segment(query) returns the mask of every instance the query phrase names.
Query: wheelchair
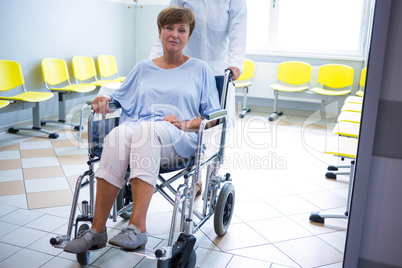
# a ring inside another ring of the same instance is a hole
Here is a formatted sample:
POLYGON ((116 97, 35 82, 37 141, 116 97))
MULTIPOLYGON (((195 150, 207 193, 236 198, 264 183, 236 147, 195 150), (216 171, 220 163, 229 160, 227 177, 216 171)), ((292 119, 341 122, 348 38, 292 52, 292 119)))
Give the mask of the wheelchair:
MULTIPOLYGON (((222 109, 215 110, 201 116, 202 120, 198 134, 198 142, 195 156, 187 162, 173 168, 161 167, 154 193, 158 192, 173 205, 173 210, 167 246, 156 250, 152 249, 138 249, 128 252, 157 260, 157 267, 194 267, 196 263, 196 255, 194 247, 196 240, 193 234, 201 228, 213 216, 215 233, 219 236, 225 235, 229 227, 233 215, 235 200, 235 191, 230 174, 219 175, 218 169, 224 158, 226 135, 227 113, 225 109, 228 85, 232 82, 230 78, 231 70, 226 70, 224 75, 215 77, 222 109), (219 148, 209 156, 203 157, 206 148, 204 139, 206 126, 209 122, 215 121, 219 122, 209 130, 218 131, 219 148), (201 170, 206 169, 206 177, 203 192, 205 196, 202 201, 202 210, 196 210, 194 206, 196 183, 201 178, 201 170), (185 182, 179 184, 176 189, 171 185, 183 177, 185 182), (179 225, 179 234, 177 240, 174 240, 177 222, 179 225), (161 174, 174 173, 172 177, 165 179, 161 174), (197 223, 193 218, 198 218, 197 223)), ((94 190, 95 184, 95 165, 100 159, 102 151, 103 139, 111 130, 119 124, 119 116, 94 120, 95 114, 91 111, 88 122, 88 170, 81 174, 77 180, 66 235, 51 238, 50 243, 57 248, 63 248, 73 237, 77 237, 82 232, 90 228, 89 223, 92 223, 95 204, 94 190), (81 214, 76 217, 80 190, 85 187, 89 187, 89 201, 81 201, 81 214)), ((118 215, 125 219, 130 219, 133 199, 129 182, 129 172, 126 172, 126 183, 120 191, 115 201, 110 217, 116 223, 118 215)), ((91 249, 84 253, 76 254, 77 260, 80 264, 87 264, 91 249)), ((110 103, 111 108, 113 104, 118 109, 118 103, 110 103)))

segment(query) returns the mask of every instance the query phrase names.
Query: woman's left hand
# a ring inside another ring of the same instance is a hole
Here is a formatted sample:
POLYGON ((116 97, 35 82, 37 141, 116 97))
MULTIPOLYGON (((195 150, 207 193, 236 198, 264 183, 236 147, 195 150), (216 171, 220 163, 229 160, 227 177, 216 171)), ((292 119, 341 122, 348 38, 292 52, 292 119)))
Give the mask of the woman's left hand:
POLYGON ((172 124, 177 127, 177 128, 182 129, 182 122, 174 115, 169 115, 164 118, 163 117, 163 121, 166 121, 172 124))

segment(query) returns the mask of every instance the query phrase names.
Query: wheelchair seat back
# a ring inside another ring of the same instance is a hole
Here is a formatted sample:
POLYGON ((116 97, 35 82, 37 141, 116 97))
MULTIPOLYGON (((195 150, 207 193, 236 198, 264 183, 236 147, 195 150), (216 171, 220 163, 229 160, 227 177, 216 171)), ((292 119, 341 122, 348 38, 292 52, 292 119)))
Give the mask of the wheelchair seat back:
MULTIPOLYGON (((100 120, 95 120, 96 116, 93 112, 91 112, 88 124, 88 146, 89 154, 93 154, 95 156, 100 157, 102 152, 104 141, 105 136, 108 135, 111 130, 119 125, 120 117, 118 116, 104 119, 100 120)), ((215 76, 216 84, 218 92, 218 96, 222 107, 225 108, 226 106, 226 95, 227 87, 225 87, 225 76, 215 76)), ((174 171, 180 169, 191 167, 194 165, 194 158, 190 158, 188 162, 183 163, 176 167, 161 167, 161 173, 165 173, 174 171)), ((118 108, 120 107, 118 102, 112 103, 118 108)))
POLYGON ((88 143, 89 153, 96 154, 94 155, 100 157, 102 150, 105 136, 114 128, 119 125, 120 117, 116 117, 108 118, 101 120, 94 120, 95 115, 91 113, 90 118, 88 125, 88 143))

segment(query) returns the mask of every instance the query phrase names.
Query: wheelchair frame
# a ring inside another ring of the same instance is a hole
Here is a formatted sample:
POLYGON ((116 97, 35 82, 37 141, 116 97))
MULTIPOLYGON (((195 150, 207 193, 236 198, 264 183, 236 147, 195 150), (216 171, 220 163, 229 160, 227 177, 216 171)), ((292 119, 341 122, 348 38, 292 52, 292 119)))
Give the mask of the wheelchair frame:
MULTIPOLYGON (((128 252, 134 254, 138 254, 149 258, 158 259, 158 267, 169 267, 173 264, 179 267, 194 267, 196 260, 194 246, 196 239, 193 234, 201 228, 204 223, 214 215, 214 226, 216 234, 220 236, 224 235, 229 227, 234 208, 235 195, 234 186, 227 182, 231 181, 229 172, 223 176, 217 174, 219 165, 223 164, 226 136, 227 113, 225 109, 219 109, 203 115, 198 134, 198 142, 195 157, 192 161, 186 163, 187 166, 176 167, 172 169, 161 169, 158 178, 159 183, 155 187, 154 193, 158 192, 174 206, 167 247, 156 250, 140 249, 128 252), (222 125, 219 150, 205 161, 201 160, 204 148, 204 132, 208 123, 219 119, 215 127, 222 125), (194 209, 195 191, 196 182, 201 179, 201 169, 207 167, 205 186, 203 190, 205 197, 203 201, 202 212, 194 209), (181 212, 180 223, 180 234, 178 240, 174 243, 174 238, 176 227, 176 215, 181 212), (169 179, 163 178, 160 174, 181 170, 169 179), (184 176, 184 182, 175 189, 171 184, 184 176), (193 214, 200 220, 197 224, 192 218, 193 214), (174 195, 174 199, 170 196, 174 195)), ((103 142, 99 143, 94 140, 93 122, 104 122, 103 137, 114 127, 118 125, 119 118, 110 118, 98 121, 94 121, 94 114, 92 110, 88 122, 89 136, 89 158, 88 163, 89 169, 80 175, 77 179, 66 236, 53 237, 49 242, 55 247, 62 248, 72 237, 73 226, 75 229, 74 237, 78 236, 80 232, 89 228, 88 224, 82 224, 78 230, 79 222, 92 222, 95 204, 94 191, 95 178, 94 165, 100 158, 103 142), (80 190, 89 185, 89 201, 82 201, 81 214, 75 218, 80 190)), ((226 107, 226 99, 228 86, 231 81, 230 76, 232 71, 226 70, 224 76, 216 77, 220 97, 221 107, 226 107)), ((127 213, 132 209, 132 202, 124 206, 115 202, 110 217, 115 222, 118 216, 128 219, 127 213)), ((86 264, 89 256, 89 251, 77 255, 77 259, 80 264, 86 264)), ((127 182, 118 195, 124 200, 123 190, 127 182)))

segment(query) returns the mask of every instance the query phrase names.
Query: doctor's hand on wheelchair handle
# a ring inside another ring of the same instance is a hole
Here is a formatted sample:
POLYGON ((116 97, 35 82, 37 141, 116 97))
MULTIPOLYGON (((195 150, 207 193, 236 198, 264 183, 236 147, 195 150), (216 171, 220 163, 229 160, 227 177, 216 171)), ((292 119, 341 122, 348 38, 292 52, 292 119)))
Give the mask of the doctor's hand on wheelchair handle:
POLYGON ((233 81, 237 80, 241 74, 241 72, 239 68, 235 66, 229 66, 227 69, 231 70, 231 77, 233 81))
POLYGON ((109 102, 111 101, 111 97, 106 95, 100 95, 102 96, 97 96, 92 102, 92 107, 95 113, 99 113, 103 115, 105 115, 110 112, 109 109, 109 102))

